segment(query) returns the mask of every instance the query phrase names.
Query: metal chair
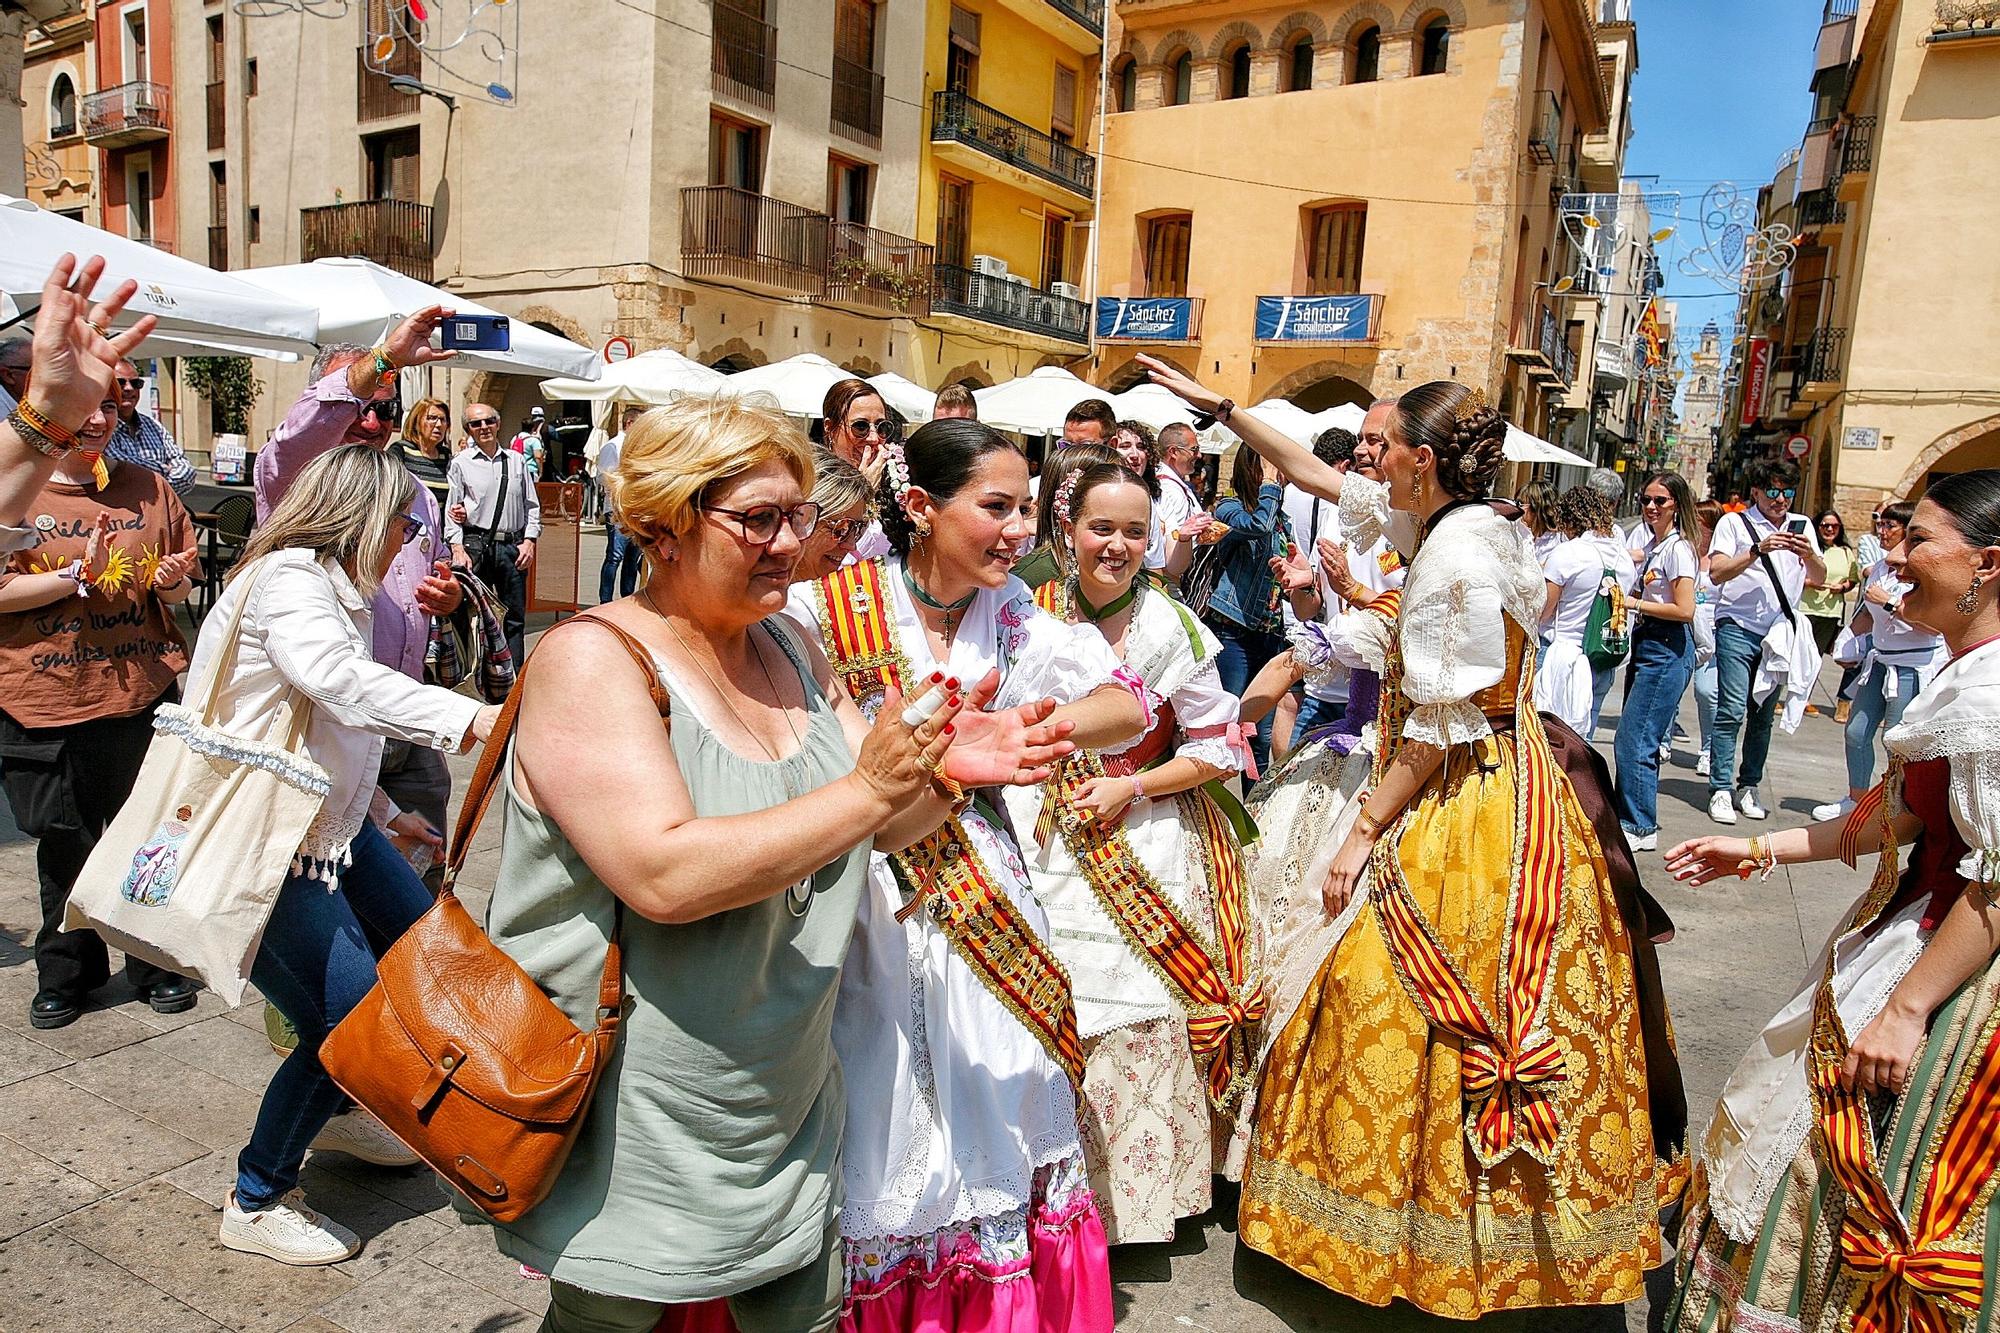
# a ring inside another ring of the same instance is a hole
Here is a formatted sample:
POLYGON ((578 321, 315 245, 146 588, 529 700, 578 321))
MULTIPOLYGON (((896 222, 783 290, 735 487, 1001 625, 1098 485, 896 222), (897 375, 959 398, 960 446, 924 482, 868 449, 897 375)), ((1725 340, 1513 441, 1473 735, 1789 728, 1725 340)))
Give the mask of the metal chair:
POLYGON ((211 609, 220 594, 225 576, 242 552, 255 522, 255 504, 251 496, 236 494, 225 497, 216 505, 214 522, 207 526, 201 604, 196 614, 197 623, 211 609))

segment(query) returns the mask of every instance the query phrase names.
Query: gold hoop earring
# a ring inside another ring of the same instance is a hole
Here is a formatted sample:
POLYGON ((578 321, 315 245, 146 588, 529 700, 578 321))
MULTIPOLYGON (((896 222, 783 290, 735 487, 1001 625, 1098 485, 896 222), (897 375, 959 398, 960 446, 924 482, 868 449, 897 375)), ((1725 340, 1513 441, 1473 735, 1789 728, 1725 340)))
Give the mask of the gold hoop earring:
POLYGON ((1984 575, 1975 575, 1969 587, 1957 602, 1956 608, 1960 615, 1969 617, 1976 613, 1978 606, 1978 598, 1984 582, 1984 575))

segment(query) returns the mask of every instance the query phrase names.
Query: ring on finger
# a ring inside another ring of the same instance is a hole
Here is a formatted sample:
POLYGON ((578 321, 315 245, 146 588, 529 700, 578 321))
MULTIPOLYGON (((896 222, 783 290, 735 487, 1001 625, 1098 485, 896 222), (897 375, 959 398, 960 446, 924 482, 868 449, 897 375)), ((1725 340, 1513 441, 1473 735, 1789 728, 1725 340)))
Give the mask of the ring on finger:
POLYGON ((111 335, 103 325, 95 320, 87 321, 89 327, 100 337, 108 341, 111 335))
POLYGON ((941 774, 941 760, 932 758, 927 752, 920 752, 918 756, 918 764, 934 776, 941 774))

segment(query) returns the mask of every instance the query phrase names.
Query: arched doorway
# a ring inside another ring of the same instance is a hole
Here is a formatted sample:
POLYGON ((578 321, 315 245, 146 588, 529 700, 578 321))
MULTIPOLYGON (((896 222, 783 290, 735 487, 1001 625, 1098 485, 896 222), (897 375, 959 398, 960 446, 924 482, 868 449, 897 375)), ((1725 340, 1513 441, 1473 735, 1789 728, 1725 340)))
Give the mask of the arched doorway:
POLYGON ((1316 412, 1351 403, 1366 408, 1374 399, 1374 395, 1367 387, 1343 376, 1333 376, 1318 380, 1287 395, 1296 406, 1307 412, 1316 412))
POLYGON ((1895 498, 1912 501, 1920 497, 1936 477, 1982 468, 2000 467, 2000 415, 1993 415, 1967 424, 1940 437, 1913 459, 1895 488, 1895 498))
POLYGON ((748 356, 738 353, 721 357, 710 363, 710 368, 726 374, 734 374, 754 368, 755 364, 748 356))

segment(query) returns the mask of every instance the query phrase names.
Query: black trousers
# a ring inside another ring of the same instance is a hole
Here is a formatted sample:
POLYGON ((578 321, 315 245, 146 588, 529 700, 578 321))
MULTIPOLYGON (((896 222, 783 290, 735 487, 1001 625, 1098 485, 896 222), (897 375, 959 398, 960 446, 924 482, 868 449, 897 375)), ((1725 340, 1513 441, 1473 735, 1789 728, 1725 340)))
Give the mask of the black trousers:
POLYGON ((524 648, 527 572, 515 567, 520 545, 509 542, 496 542, 489 546, 469 539, 467 552, 473 561, 474 574, 492 590, 504 608, 503 620, 504 630, 517 672, 524 663, 524 648))
MULTIPOLYGON (((26 728, 0 712, 0 779, 15 820, 23 833, 38 839, 37 860, 42 919, 34 944, 39 987, 77 998, 107 982, 110 976, 108 949, 94 930, 62 931, 61 925, 69 892, 105 829, 130 794, 153 734, 151 722, 158 705, 179 698, 175 687, 136 714, 48 728, 26 728)), ((139 990, 173 979, 174 974, 128 955, 125 974, 139 990)))

